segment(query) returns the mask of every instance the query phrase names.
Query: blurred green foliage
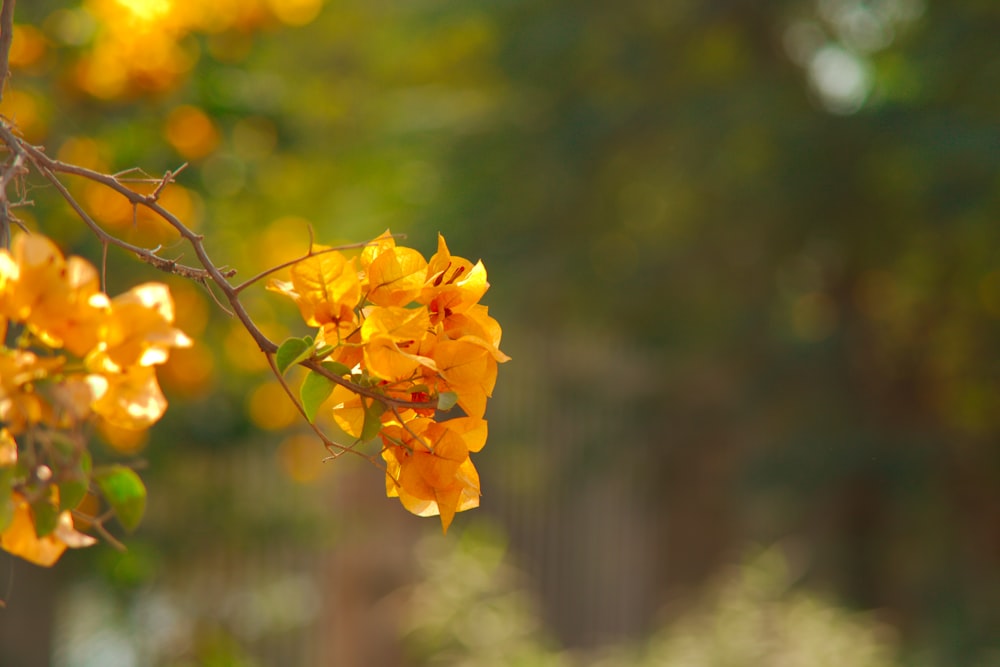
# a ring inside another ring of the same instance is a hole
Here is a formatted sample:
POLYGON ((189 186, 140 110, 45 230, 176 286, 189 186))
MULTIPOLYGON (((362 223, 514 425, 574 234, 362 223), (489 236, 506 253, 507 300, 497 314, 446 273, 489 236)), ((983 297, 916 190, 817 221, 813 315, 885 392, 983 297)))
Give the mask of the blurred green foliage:
POLYGON ((447 545, 441 540, 425 540, 418 553, 424 575, 421 582, 406 592, 408 614, 402 625, 410 656, 416 665, 514 665, 614 667, 624 666, 679 667, 767 666, 785 664, 818 667, 848 664, 863 667, 891 667, 897 664, 894 632, 875 619, 846 611, 816 595, 796 591, 790 560, 779 546, 748 553, 741 564, 717 578, 707 596, 678 617, 664 623, 643 641, 607 646, 591 653, 558 650, 544 634, 540 617, 517 572, 504 562, 504 544, 494 536, 468 531, 457 545, 447 545))

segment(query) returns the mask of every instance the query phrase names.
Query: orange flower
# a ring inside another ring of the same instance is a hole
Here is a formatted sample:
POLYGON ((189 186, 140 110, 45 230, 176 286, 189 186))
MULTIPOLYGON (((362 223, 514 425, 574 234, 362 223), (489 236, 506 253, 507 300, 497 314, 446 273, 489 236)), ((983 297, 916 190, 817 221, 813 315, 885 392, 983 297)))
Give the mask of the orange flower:
POLYGON ((190 347, 193 343, 184 333, 172 326, 174 321, 174 305, 167 286, 160 283, 146 283, 137 286, 110 301, 110 311, 100 332, 100 343, 88 357, 87 366, 91 371, 118 373, 132 366, 149 366, 166 362, 170 347, 190 347))
MULTIPOLYGON (((332 344, 337 340, 348 336, 357 327, 357 319, 354 310, 361 298, 361 289, 353 259, 349 260, 336 250, 315 254, 295 264, 291 270, 291 281, 271 280, 266 289, 284 294, 295 301, 305 322, 310 326, 323 327, 328 341, 332 344)), ((325 249, 318 245, 317 250, 325 249)))
POLYGON ((447 530, 456 512, 478 507, 480 492, 479 476, 469 457, 469 451, 478 451, 485 441, 486 425, 484 421, 465 418, 440 422, 425 418, 416 418, 403 425, 387 425, 383 430, 384 447, 382 454, 387 466, 386 477, 387 497, 398 497, 407 510, 420 516, 441 515, 443 532, 447 530))
POLYGON ((338 427, 353 438, 361 438, 366 414, 365 406, 362 402, 362 396, 339 384, 334 387, 329 400, 333 403, 332 413, 334 420, 338 427))
POLYGON ((42 235, 19 234, 13 241, 10 255, 0 250, 0 316, 27 323, 29 329, 51 347, 65 347, 78 356, 86 354, 97 342, 98 330, 107 309, 107 297, 99 291, 98 271, 88 262, 78 257, 65 258, 57 246, 42 235))
POLYGON ((93 411, 115 426, 133 430, 145 429, 158 421, 166 409, 167 403, 157 382, 154 368, 150 366, 135 365, 126 367, 122 373, 90 374, 86 379, 93 396, 91 407, 93 411))
POLYGON ((12 496, 14 511, 10 524, 0 535, 0 548, 39 566, 50 567, 59 559, 67 547, 76 548, 88 547, 96 543, 95 538, 76 531, 70 511, 66 510, 59 514, 56 528, 52 533, 42 537, 37 536, 29 503, 21 494, 14 492, 12 496))
POLYGON ((16 464, 18 459, 16 442, 10 432, 7 428, 0 428, 0 468, 12 467, 16 464))
POLYGON ((457 394, 459 406, 471 417, 480 418, 484 417, 487 398, 491 396, 497 378, 497 361, 492 348, 477 337, 468 336, 455 340, 439 341, 434 350, 432 356, 436 363, 438 372, 449 388, 457 394))
POLYGON ((367 299, 377 305, 386 307, 393 306, 405 306, 413 301, 419 294, 423 284, 428 263, 419 252, 411 248, 393 247, 387 249, 373 259, 367 270, 365 285, 367 299))
POLYGON ((5 297, 3 303, 5 315, 14 320, 26 321, 35 306, 40 301, 60 283, 61 274, 64 268, 64 258, 58 248, 45 237, 38 235, 19 234, 14 238, 9 256, 5 250, 0 251, 6 257, 0 264, 0 286, 4 287, 5 297))
POLYGON ((98 271, 87 261, 71 255, 66 261, 63 285, 46 294, 45 298, 37 305, 28 322, 33 331, 50 347, 64 347, 76 356, 84 356, 97 344, 99 332, 109 307, 108 299, 99 289, 98 271))
POLYGON ((478 302, 489 288, 485 267, 480 260, 474 266, 469 260, 451 255, 443 236, 439 234, 438 241, 438 250, 428 263, 426 278, 418 299, 420 303, 427 305, 434 323, 444 322, 454 314, 461 313, 467 310, 478 302))
POLYGON ((51 408, 34 389, 34 384, 61 370, 64 364, 63 357, 41 358, 29 351, 0 348, 0 422, 6 423, 13 433, 19 433, 31 425, 45 420, 51 412, 51 408))
POLYGON ((497 362, 501 363, 511 360, 508 356, 499 350, 499 346, 502 334, 502 330, 498 322, 488 315, 488 307, 478 304, 472 306, 463 313, 455 313, 448 317, 443 326, 443 331, 446 337, 453 340, 464 338, 474 338, 491 351, 494 358, 497 362))
MULTIPOLYGON (((70 510, 66 510, 59 514, 55 530, 51 534, 38 538, 33 517, 28 500, 18 492, 12 492, 10 500, 15 508, 8 524, 0 530, 0 548, 35 564, 47 567, 53 565, 68 547, 79 548, 93 545, 97 540, 75 530, 70 510)), ((17 445, 10 432, 4 428, 0 428, 0 469, 14 467, 17 463, 17 445)), ((58 502, 58 488, 52 487, 50 491, 53 500, 58 502)))
POLYGON ((16 285, 19 274, 19 267, 6 249, 0 248, 0 335, 0 340, 3 340, 6 334, 7 320, 14 316, 14 306, 12 302, 13 289, 16 285))
POLYGON ((386 381, 394 381, 411 377, 421 364, 433 367, 434 363, 431 359, 419 353, 423 342, 428 335, 430 321, 426 309, 412 309, 400 307, 377 307, 370 310, 368 316, 361 328, 361 339, 364 345, 364 361, 366 370, 372 375, 386 381))

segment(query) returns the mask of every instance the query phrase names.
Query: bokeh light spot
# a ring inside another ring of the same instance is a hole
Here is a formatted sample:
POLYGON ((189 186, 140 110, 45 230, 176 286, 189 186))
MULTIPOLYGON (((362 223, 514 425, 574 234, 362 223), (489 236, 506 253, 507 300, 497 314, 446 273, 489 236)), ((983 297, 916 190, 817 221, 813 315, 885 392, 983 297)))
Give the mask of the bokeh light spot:
POLYGON ((837 312, 836 307, 832 300, 823 292, 810 292, 803 295, 794 301, 791 314, 793 332, 801 339, 811 342, 818 342, 827 338, 833 331, 837 322, 837 312))
POLYGON ((328 471, 331 467, 323 463, 326 451, 317 437, 301 434, 295 434, 284 439, 279 446, 277 454, 282 470, 294 481, 301 483, 308 483, 316 481, 328 471))
POLYGON ((104 172, 108 171, 107 148, 104 144, 90 137, 77 137, 69 137, 60 147, 57 156, 59 160, 97 171, 104 172))
POLYGON ((302 256, 308 251, 309 230, 314 227, 312 221, 298 216, 282 216, 272 222, 261 232, 260 243, 255 244, 256 255, 256 264, 261 270, 272 267, 302 256))
POLYGON ((7 90, 0 105, 0 114, 12 120, 26 139, 35 143, 40 142, 44 137, 48 127, 42 115, 40 104, 32 94, 18 90, 7 90))
POLYGON ((151 22, 162 18, 170 12, 173 4, 170 0, 116 0, 117 4, 126 9, 131 13, 134 18, 147 22, 151 22))
POLYGON ((273 122, 268 118, 258 116, 241 119, 235 123, 232 132, 233 151, 240 157, 249 160, 257 160, 268 156, 275 150, 277 143, 277 130, 273 122))
MULTIPOLYGON (((169 359, 161 368, 159 376, 162 385, 168 393, 183 395, 189 397, 195 397, 203 395, 211 389, 215 366, 215 362, 211 352, 204 344, 196 344, 188 348, 180 348, 172 350, 169 359)), ((184 313, 179 307, 178 313, 184 313)), ((184 333, 193 333, 186 329, 184 333)))
POLYGON ((268 5, 276 17, 283 23, 293 26, 301 26, 312 22, 318 15, 322 7, 322 0, 268 0, 268 5))
POLYGON ((215 150, 219 143, 219 132, 212 121, 205 112, 193 106, 184 105, 174 109, 167 118, 165 129, 166 138, 179 154, 190 160, 196 160, 206 156, 215 150))
POLYGON ((829 44, 819 49, 813 56, 808 68, 811 85, 819 95, 824 107, 829 111, 840 114, 851 114, 860 109, 869 94, 872 83, 867 64, 852 53, 837 45, 829 44))
POLYGON ((97 23, 94 16, 84 8, 77 9, 60 9, 53 12, 47 17, 43 24, 43 31, 57 41, 69 46, 82 46, 92 39, 97 30, 97 23))
POLYGON ((39 61, 46 51, 46 41, 42 32, 36 28, 28 25, 15 25, 13 31, 13 38, 9 54, 9 65, 13 68, 21 68, 29 66, 39 61))
POLYGON ((142 450, 148 441, 148 431, 144 429, 131 429, 119 427, 101 418, 98 424, 98 432, 104 441, 117 452, 128 455, 134 454, 142 450))
POLYGON ((247 411, 252 422, 260 428, 267 430, 280 430, 292 425, 300 417, 290 398, 278 382, 272 381, 258 386, 249 396, 247 402, 247 411))

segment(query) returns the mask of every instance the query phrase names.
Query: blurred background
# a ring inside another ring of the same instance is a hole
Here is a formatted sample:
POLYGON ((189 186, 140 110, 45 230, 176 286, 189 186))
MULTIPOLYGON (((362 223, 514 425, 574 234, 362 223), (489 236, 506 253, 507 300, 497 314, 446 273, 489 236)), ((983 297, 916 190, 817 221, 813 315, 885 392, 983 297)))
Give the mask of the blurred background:
MULTIPOLYGON (((147 438, 103 431, 94 455, 107 461, 137 454, 151 495, 148 517, 122 554, 106 545, 67 554, 53 571, 1 556, 0 662, 4 667, 560 665, 1000 665, 1000 40, 1000 12, 990 0, 619 0, 364 0, 88 0, 18 4, 11 77, 0 111, 62 160, 114 172, 137 166, 154 175, 188 162, 164 204, 203 234, 213 259, 247 277, 307 250, 311 229, 323 244, 367 240, 389 228, 429 256, 441 231, 455 254, 485 261, 493 286, 484 300, 504 328, 505 364, 488 411, 491 441, 475 461, 483 477, 482 509, 459 515, 448 535, 385 498, 381 472, 357 459, 323 464, 324 449, 299 424, 248 335, 197 285, 172 279, 181 325, 200 344, 175 354, 160 376, 172 408, 147 438)), ((100 188, 74 181, 70 187, 98 221, 130 241, 182 253, 170 231, 100 188)), ((101 248, 51 190, 36 184, 28 222, 96 263, 101 248)), ((293 304, 261 289, 246 292, 248 310, 273 338, 305 334, 293 304)), ((109 257, 109 292, 165 276, 119 252, 109 257)))

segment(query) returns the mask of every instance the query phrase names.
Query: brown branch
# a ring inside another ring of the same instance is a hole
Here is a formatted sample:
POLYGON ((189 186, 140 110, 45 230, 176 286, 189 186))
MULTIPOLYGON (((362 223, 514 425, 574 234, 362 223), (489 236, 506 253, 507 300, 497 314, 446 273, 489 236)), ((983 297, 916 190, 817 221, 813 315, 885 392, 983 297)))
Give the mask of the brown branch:
POLYGON ((177 170, 173 171, 168 170, 160 180, 153 192, 146 197, 152 201, 157 201, 164 188, 169 184, 175 182, 175 177, 188 167, 188 163, 184 162, 177 170))
MULTIPOLYGON (((232 309, 232 313, 243 325, 265 355, 273 355, 279 346, 259 329, 239 299, 240 291, 247 286, 247 282, 234 286, 227 280, 236 272, 217 267, 205 249, 203 236, 194 232, 173 214, 161 206, 155 197, 138 193, 123 184, 117 177, 50 158, 43 150, 24 141, 15 135, 5 123, 0 122, 0 137, 15 154, 24 156, 53 186, 100 240, 131 252, 141 259, 160 269, 207 284, 211 282, 218 288, 232 309), (136 207, 143 206, 167 222, 190 244, 203 268, 188 267, 158 256, 156 251, 138 247, 108 233, 82 208, 58 177, 57 172, 80 177, 102 184, 120 194, 136 207)), ((418 409, 436 408, 435 401, 416 402, 389 397, 373 389, 356 384, 326 369, 317 359, 304 360, 301 365, 360 395, 379 401, 388 407, 418 409)), ((342 246, 342 248, 363 247, 371 242, 342 246)), ((170 179, 169 173, 159 183, 170 179)), ((254 277, 248 283, 260 278, 254 277)))
POLYGON ((161 268, 169 264, 149 250, 128 243, 106 232, 86 213, 56 176, 57 172, 78 176, 104 185, 125 197, 131 204, 146 207, 171 225, 191 245, 204 269, 204 274, 192 267, 187 267, 190 278, 197 275, 204 279, 213 281, 224 294, 234 313, 255 340, 262 352, 274 352, 278 347, 254 323, 238 298, 238 294, 226 278, 235 274, 218 268, 208 255, 203 243, 203 237, 191 230, 175 216, 149 197, 136 192, 119 182, 116 177, 51 158, 40 149, 23 141, 15 135, 5 123, 0 122, 0 138, 14 151, 23 155, 59 192, 81 218, 99 238, 131 252, 161 268))
MULTIPOLYGON (((15 0, 3 0, 0 10, 0 100, 2 100, 4 89, 9 73, 9 54, 13 37, 13 19, 15 0)), ((10 214, 10 205, 7 195, 7 187, 10 181, 19 170, 22 160, 21 156, 16 156, 4 171, 0 183, 0 196, 2 200, 0 204, 0 249, 9 247, 11 236, 10 225, 12 221, 23 228, 20 222, 10 214)))
POLYGON ((6 199, 6 189, 14 177, 24 172, 23 166, 24 162, 23 155, 16 154, 3 170, 0 174, 0 190, 2 190, 6 199))
MULTIPOLYGON (((200 282, 207 280, 210 276, 208 271, 204 269, 189 266, 178 263, 178 259, 169 259, 161 257, 155 254, 155 251, 148 251, 144 253, 136 253, 138 258, 142 261, 148 263, 155 268, 185 278, 200 282)), ((237 273, 235 269, 227 269, 223 267, 220 270, 223 276, 228 278, 233 276, 237 273)))
POLYGON ((13 20, 15 4, 15 0, 3 0, 0 10, 0 99, 1 101, 6 82, 9 76, 9 54, 13 37, 13 20))
POLYGON ((273 353, 266 353, 265 356, 273 373, 278 380, 281 386, 303 419, 308 423, 310 427, 323 443, 325 448, 335 457, 339 457, 342 454, 351 451, 355 451, 350 447, 346 447, 330 440, 314 422, 310 421, 303 406, 294 394, 277 367, 273 353))
POLYGON ((395 399, 370 388, 352 382, 332 372, 323 366, 321 361, 315 358, 303 360, 299 364, 321 375, 359 395, 368 397, 378 401, 388 408, 423 409, 432 409, 437 407, 436 401, 415 402, 403 399, 395 399))

